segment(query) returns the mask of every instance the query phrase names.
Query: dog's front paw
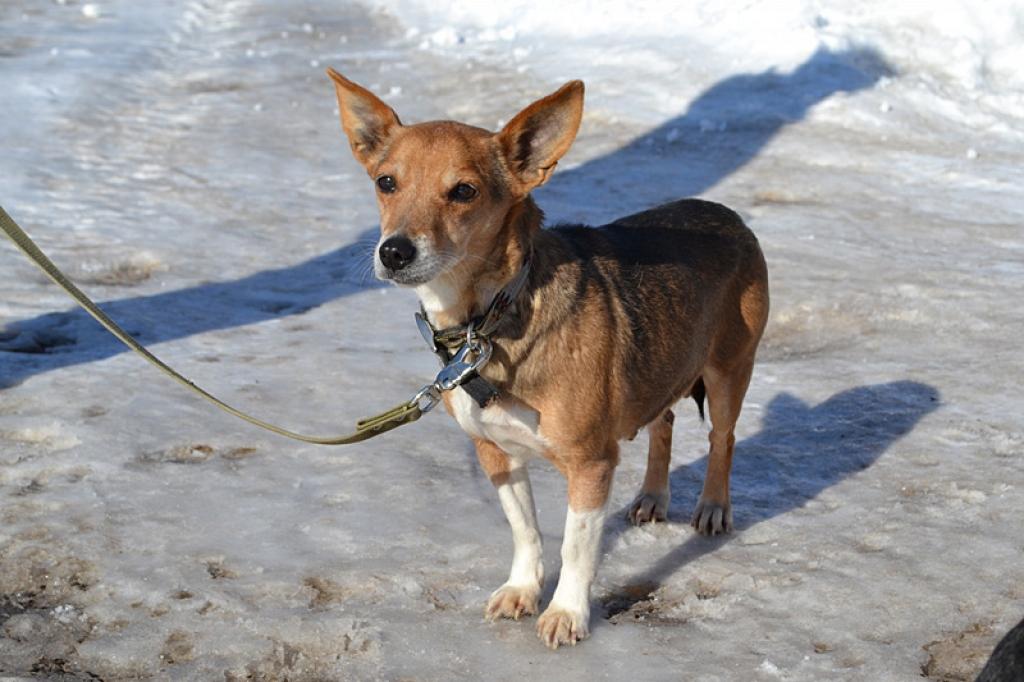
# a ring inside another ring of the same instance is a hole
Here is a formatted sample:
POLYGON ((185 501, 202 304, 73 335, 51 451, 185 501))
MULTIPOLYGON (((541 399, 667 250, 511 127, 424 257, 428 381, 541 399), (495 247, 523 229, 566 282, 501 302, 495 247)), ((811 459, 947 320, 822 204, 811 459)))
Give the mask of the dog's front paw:
POLYGON ((691 519, 691 525, 702 535, 714 535, 730 533, 733 528, 733 522, 730 502, 720 503, 701 496, 691 519))
POLYGON ((651 522, 666 521, 670 495, 653 493, 641 492, 630 505, 626 515, 629 522, 637 526, 651 522))
POLYGON ((521 586, 505 584, 492 594, 485 609, 485 616, 488 620, 493 621, 502 618, 509 618, 517 620, 524 615, 535 615, 538 610, 540 591, 539 587, 521 586))
POLYGON ((550 649, 555 650, 562 644, 570 644, 574 645, 588 636, 589 632, 587 621, 587 614, 575 613, 552 604, 545 611, 538 620, 537 627, 538 636, 550 649))

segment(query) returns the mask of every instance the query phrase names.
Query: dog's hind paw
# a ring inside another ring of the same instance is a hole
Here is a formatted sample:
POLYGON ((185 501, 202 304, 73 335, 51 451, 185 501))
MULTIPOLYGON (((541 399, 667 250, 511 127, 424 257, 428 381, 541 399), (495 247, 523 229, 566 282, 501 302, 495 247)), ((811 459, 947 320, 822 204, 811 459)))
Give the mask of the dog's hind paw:
POLYGON ((491 596, 485 610, 485 617, 491 621, 503 618, 517 620, 524 615, 533 615, 537 614, 540 592, 539 588, 512 585, 506 584, 496 590, 491 596))
POLYGON ((733 527, 731 505, 727 502, 723 504, 706 499, 702 496, 696 507, 691 520, 691 525, 703 536, 731 533, 733 527))
POLYGON ((630 523, 637 526, 651 522, 666 521, 670 495, 653 493, 641 492, 629 506, 626 516, 630 523))
POLYGON ((573 645, 589 636, 589 632, 586 614, 580 614, 552 605, 538 618, 537 629, 538 635, 545 645, 555 651, 562 644, 569 644, 573 645))

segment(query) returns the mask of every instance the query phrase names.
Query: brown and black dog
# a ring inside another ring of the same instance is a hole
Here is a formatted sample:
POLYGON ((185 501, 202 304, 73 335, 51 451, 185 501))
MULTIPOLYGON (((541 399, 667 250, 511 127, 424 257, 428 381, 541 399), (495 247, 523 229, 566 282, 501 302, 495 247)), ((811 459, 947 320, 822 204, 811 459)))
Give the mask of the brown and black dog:
POLYGON ((446 408, 474 441, 480 463, 495 486, 513 532, 514 558, 508 581, 492 594, 485 611, 490 619, 537 613, 543 578, 541 541, 527 469, 529 459, 544 456, 568 478, 568 503, 560 576, 552 601, 536 623, 539 636, 552 649, 588 635, 589 599, 620 441, 647 427, 650 441, 646 478, 628 513, 634 524, 666 519, 674 403, 692 395, 702 409, 705 392, 712 425, 707 475, 691 523, 703 535, 730 531, 732 523, 729 490, 734 431, 768 313, 767 268, 756 238, 733 211, 708 201, 683 200, 638 213, 598 228, 577 226, 542 229, 542 213, 529 194, 547 180, 575 138, 582 116, 584 86, 576 80, 525 108, 497 133, 451 121, 403 125, 393 110, 367 90, 331 69, 344 129, 354 154, 376 183, 382 232, 375 259, 376 276, 415 289, 434 328, 462 325, 480 314, 529 259, 527 284, 493 336, 493 355, 480 375, 498 390, 499 400, 483 408, 461 389, 444 394, 446 408))

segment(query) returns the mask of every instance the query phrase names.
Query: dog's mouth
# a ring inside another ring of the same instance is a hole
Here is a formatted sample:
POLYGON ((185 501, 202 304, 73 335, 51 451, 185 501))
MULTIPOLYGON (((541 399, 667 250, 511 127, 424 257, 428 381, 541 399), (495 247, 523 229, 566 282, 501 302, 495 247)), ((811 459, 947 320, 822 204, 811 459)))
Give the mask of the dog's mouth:
POLYGON ((397 285, 412 287, 427 283, 435 278, 437 273, 426 271, 422 268, 409 267, 401 270, 394 270, 386 268, 378 268, 376 272, 378 279, 385 281, 390 281, 397 285))
POLYGON ((445 265, 453 259, 435 253, 428 245, 417 243, 415 259, 399 268, 389 267, 382 262, 379 253, 374 259, 374 271, 377 278, 383 281, 389 281, 400 286, 413 287, 428 283, 441 274, 445 269, 445 265))

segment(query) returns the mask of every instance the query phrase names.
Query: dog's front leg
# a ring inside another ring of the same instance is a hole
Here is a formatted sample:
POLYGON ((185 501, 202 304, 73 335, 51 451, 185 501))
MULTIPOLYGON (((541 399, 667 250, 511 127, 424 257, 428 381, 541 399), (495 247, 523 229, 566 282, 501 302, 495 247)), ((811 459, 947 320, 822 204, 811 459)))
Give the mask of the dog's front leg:
POLYGON ((490 441, 475 440, 477 454, 482 466, 496 488, 502 506, 512 530, 514 545, 514 556, 508 581, 492 594, 486 607, 485 614, 488 619, 511 618, 518 620, 521 615, 536 615, 543 580, 542 547, 530 482, 525 461, 515 460, 490 441))
POLYGON ((617 447, 612 445, 612 451, 601 459, 569 464, 566 468, 569 503, 566 517, 565 532, 561 551, 562 566, 558 584, 551 603, 539 619, 537 624, 538 634, 547 646, 555 650, 561 644, 573 644, 589 635, 590 589, 596 573, 607 506, 617 454, 617 447))

